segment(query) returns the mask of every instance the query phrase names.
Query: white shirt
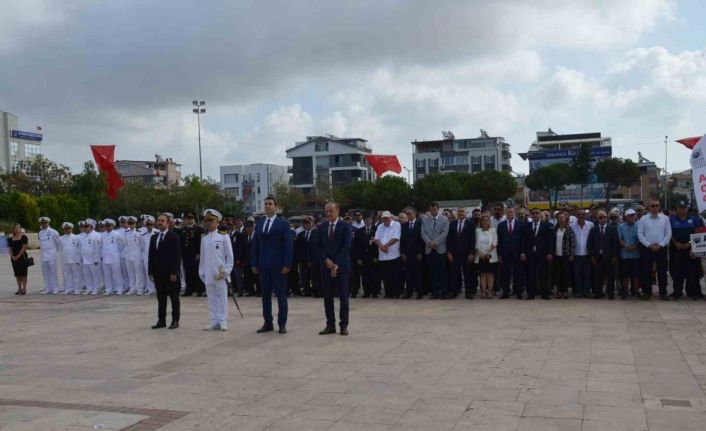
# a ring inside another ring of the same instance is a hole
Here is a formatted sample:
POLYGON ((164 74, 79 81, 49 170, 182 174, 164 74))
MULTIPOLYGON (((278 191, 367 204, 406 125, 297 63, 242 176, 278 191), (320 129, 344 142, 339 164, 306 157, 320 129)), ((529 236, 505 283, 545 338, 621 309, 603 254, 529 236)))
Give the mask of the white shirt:
POLYGON ((142 253, 143 261, 147 262, 149 254, 150 243, 152 236, 159 232, 153 228, 150 233, 145 226, 142 236, 142 253))
POLYGON ((476 229, 476 242, 475 247, 477 252, 476 254, 475 261, 477 264, 480 260, 480 255, 487 255, 490 251, 490 263, 494 263, 498 261, 497 254, 497 231, 491 227, 490 229, 486 230, 479 228, 476 229), (491 246, 495 246, 491 252, 491 246))
POLYGON ((199 275, 204 284, 209 285, 213 285, 217 283, 225 283, 226 278, 230 277, 234 262, 233 257, 232 244, 229 236, 215 230, 202 236, 201 240, 199 266, 199 275), (218 274, 222 274, 224 278, 217 280, 218 274))
POLYGON ((503 215, 500 219, 496 219, 494 216, 490 217, 490 219, 491 227, 496 228, 497 228, 498 224, 506 220, 506 217, 503 215))
POLYGON ((268 233, 274 223, 275 219, 276 219, 276 215, 275 215, 271 217, 266 217, 265 223, 263 223, 263 233, 268 233), (268 224, 268 219, 269 221, 269 227, 268 224))
POLYGON ((102 235, 94 230, 89 233, 85 233, 80 239, 80 250, 82 262, 84 264, 90 264, 99 263, 100 259, 102 235))
POLYGON ((114 230, 110 232, 106 231, 101 246, 101 252, 102 262, 105 264, 114 264, 120 262, 121 252, 124 247, 124 235, 121 233, 114 230))
POLYGON ((375 240, 377 240, 383 245, 387 244, 392 239, 398 239, 393 245, 389 246, 388 252, 379 251, 379 261, 387 261, 396 259, 400 257, 400 247, 401 227, 398 221, 391 220, 389 226, 385 226, 383 223, 378 226, 375 233, 375 240))
POLYGON ((638 224, 638 239, 646 248, 653 244, 659 244, 662 248, 669 244, 672 234, 671 226, 669 218, 665 215, 659 212, 655 218, 650 214, 645 214, 640 220, 638 224))
POLYGON ((588 256, 587 241, 590 230, 593 228, 593 223, 589 221, 585 221, 583 228, 577 223, 572 224, 571 228, 575 235, 575 245, 574 256, 588 256))
POLYGON ((60 238, 62 245, 61 247, 62 251, 62 262, 65 264, 77 264, 81 262, 79 236, 72 233, 68 234, 63 234, 60 238))
POLYGON ((41 252, 41 261, 55 261, 57 257, 57 250, 61 250, 61 241, 58 232, 50 227, 45 229, 41 229, 38 234, 41 252))
POLYGON ((123 256, 126 260, 131 261, 137 261, 142 260, 142 252, 143 248, 142 233, 135 229, 131 229, 126 231, 124 235, 125 246, 123 250, 123 256))
POLYGON ((555 252, 556 256, 563 256, 563 239, 564 233, 566 228, 557 228, 556 231, 556 240, 555 247, 556 251, 555 252))

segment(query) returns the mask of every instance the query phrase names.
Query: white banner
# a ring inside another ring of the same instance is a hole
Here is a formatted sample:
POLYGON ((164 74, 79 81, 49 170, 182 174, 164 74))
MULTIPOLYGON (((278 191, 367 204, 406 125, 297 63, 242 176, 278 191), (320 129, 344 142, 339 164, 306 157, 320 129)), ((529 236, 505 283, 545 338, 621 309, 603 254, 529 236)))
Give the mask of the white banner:
POLYGON ((690 234, 691 252, 694 257, 706 257, 706 234, 702 233, 690 234))
POLYGON ((704 135, 693 148, 690 160, 692 171, 694 190, 699 212, 700 213, 706 210, 706 135, 704 135))

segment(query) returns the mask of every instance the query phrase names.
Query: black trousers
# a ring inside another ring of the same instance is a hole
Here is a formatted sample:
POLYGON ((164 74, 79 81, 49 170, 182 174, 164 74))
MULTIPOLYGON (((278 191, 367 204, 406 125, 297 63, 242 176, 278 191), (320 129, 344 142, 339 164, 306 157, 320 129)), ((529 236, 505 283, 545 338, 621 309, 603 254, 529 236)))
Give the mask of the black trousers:
POLYGON ((667 296, 667 247, 661 247, 657 252, 653 251, 649 248, 645 247, 643 250, 643 294, 647 296, 652 296, 652 280, 651 278, 653 265, 656 265, 657 277, 659 288, 659 296, 667 296))
POLYGON ((527 272, 526 282, 527 298, 534 298, 538 292, 542 296, 549 296, 548 279, 548 263, 546 260, 546 254, 539 254, 535 252, 530 252, 528 255, 527 272))
POLYGON ((184 279, 186 285, 184 294, 189 295, 193 293, 205 293, 205 288, 198 275, 198 268, 199 264, 194 255, 189 255, 187 254, 183 256, 183 260, 185 280, 184 279))
POLYGON ((553 267, 553 281, 559 293, 567 293, 571 283, 571 264, 569 261, 567 256, 554 256, 553 267))
POLYGON ((253 273, 251 267, 250 269, 249 265, 244 268, 244 290, 246 294, 254 294, 259 292, 259 276, 253 273))
POLYGON ((672 253, 670 263, 673 280, 673 290, 674 296, 679 297, 683 295, 685 288, 687 296, 694 298, 701 296, 700 287, 698 284, 697 271, 697 265, 700 264, 700 260, 694 259, 690 256, 690 250, 678 250, 674 249, 672 253))
POLYGON ((362 286, 364 295, 378 295, 379 291, 379 282, 377 279, 377 265, 372 258, 363 259, 363 265, 359 269, 361 275, 362 281, 362 286))
POLYGON ((445 253, 441 254, 433 250, 431 250, 429 254, 426 256, 427 264, 430 276, 431 291, 433 296, 445 296, 448 292, 447 286, 445 281, 446 277, 445 261, 446 257, 445 253))
POLYGON ((349 278, 350 288, 350 293, 351 297, 356 297, 360 290, 362 284, 361 282, 362 274, 361 272, 362 266, 357 264, 357 259, 351 259, 350 280, 349 278))
POLYGON ((406 256, 407 262, 406 261, 405 283, 405 296, 412 296, 415 291, 419 295, 424 295, 423 282, 423 268, 422 261, 418 260, 416 254, 411 254, 406 256))
POLYGON ((180 290, 180 282, 178 278, 176 282, 155 279, 155 285, 158 304, 158 322, 165 323, 166 321, 167 297, 171 300, 172 318, 172 322, 179 322, 180 318, 180 300, 179 296, 180 290))
POLYGON ((390 298, 399 297, 402 292, 402 284, 404 280, 402 261, 401 257, 391 260, 379 261, 380 269, 380 276, 384 285, 385 293, 385 298, 390 298))
POLYGON ((601 256, 596 258, 596 264, 592 265, 593 273, 593 295, 600 298, 603 294, 603 287, 605 283, 605 292, 607 296, 612 297, 614 296, 615 288, 615 267, 612 262, 610 257, 601 256))
POLYGON ((454 295, 460 295, 464 290, 464 286, 467 295, 471 294, 471 272, 467 254, 454 254, 452 263, 450 264, 451 270, 449 292, 454 295))
POLYGON ((513 290, 517 298, 522 298, 524 289, 525 277, 525 263, 520 260, 519 254, 509 254, 502 257, 502 263, 500 266, 500 284, 503 292, 503 296, 508 296, 510 292, 510 280, 512 277, 512 282, 513 290))

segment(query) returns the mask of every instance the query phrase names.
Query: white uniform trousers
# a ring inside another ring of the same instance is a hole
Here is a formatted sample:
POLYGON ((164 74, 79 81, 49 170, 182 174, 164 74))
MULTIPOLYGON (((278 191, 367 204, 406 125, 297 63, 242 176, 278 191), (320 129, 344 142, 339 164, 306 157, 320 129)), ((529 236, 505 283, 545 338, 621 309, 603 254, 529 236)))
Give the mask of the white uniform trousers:
POLYGON ((121 266, 119 262, 115 263, 103 263, 102 266, 104 279, 105 289, 105 293, 109 294, 114 292, 118 294, 123 294, 123 286, 122 279, 121 266))
POLYGON ((59 288, 58 283, 58 276, 56 264, 56 260, 52 260, 48 261, 41 261, 41 265, 44 282, 44 293, 57 293, 59 288))
POLYGON ((94 295, 98 293, 100 287, 101 279, 101 264, 96 264, 91 263, 89 264, 82 264, 83 270, 84 281, 86 285, 86 293, 94 295))
POLYGON ((80 293, 81 286, 80 283, 80 275, 82 271, 81 264, 77 263, 63 263, 62 267, 63 271, 63 285, 64 293, 68 294, 71 293, 80 293))
POLYGON ((219 280, 212 284, 206 285, 206 290, 210 316, 209 326, 219 325, 222 327, 227 327, 228 309, 228 292, 227 285, 225 280, 219 280))
POLYGON ((80 293, 82 289, 86 286, 85 279, 83 271, 83 264, 78 263, 78 274, 77 279, 76 290, 80 293))
POLYGON ((134 293, 141 294, 144 292, 144 276, 145 272, 142 260, 141 259, 137 260, 128 260, 126 261, 128 273, 130 281, 130 288, 128 292, 130 294, 134 293))
POLYGON ((120 257, 120 267, 121 273, 122 285, 126 291, 136 288, 131 283, 128 268, 128 263, 125 257, 120 257))
POLYGON ((156 293, 156 289, 154 283, 154 282, 149 279, 148 268, 148 261, 146 257, 143 261, 144 267, 144 293, 148 295, 152 295, 156 293))

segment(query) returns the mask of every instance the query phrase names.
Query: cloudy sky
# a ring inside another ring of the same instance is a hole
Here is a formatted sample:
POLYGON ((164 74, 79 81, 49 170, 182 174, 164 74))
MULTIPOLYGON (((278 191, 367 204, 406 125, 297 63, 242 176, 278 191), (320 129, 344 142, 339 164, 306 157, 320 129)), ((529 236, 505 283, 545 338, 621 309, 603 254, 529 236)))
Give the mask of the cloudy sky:
MULTIPOLYGON (((44 127, 44 154, 77 170, 90 157, 89 144, 115 144, 117 159, 151 159, 156 152, 182 163, 184 174, 198 172, 197 128, 191 100, 206 100, 207 113, 202 122, 204 173, 217 178, 219 165, 257 162, 286 163, 285 149, 309 135, 327 134, 368 139, 376 154, 398 154, 403 165, 411 166, 412 139, 440 139, 442 130, 452 130, 457 137, 477 137, 482 127, 492 136, 505 136, 515 153, 527 150, 538 129, 569 133, 600 131, 613 139, 615 156, 637 158, 637 152, 664 165, 664 135, 673 139, 706 133, 706 6, 699 0, 520 0, 469 1, 453 0, 259 1, 131 1, 25 0, 4 3, 0 26, 0 109, 17 114, 23 130, 33 131, 37 123, 44 127)), ((688 153, 673 142, 669 145, 669 171, 688 168, 688 153)), ((512 162, 515 172, 528 172, 527 164, 514 154, 512 162)))

